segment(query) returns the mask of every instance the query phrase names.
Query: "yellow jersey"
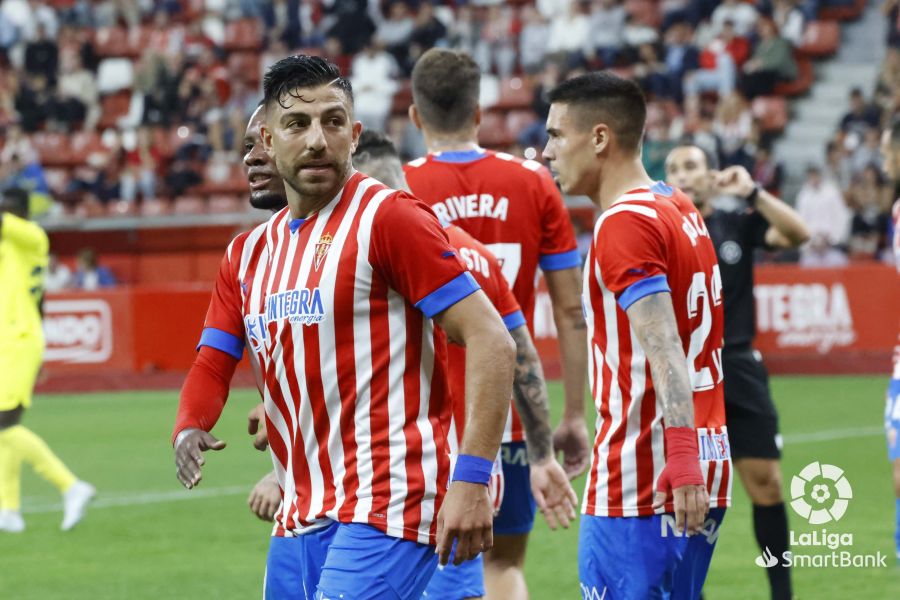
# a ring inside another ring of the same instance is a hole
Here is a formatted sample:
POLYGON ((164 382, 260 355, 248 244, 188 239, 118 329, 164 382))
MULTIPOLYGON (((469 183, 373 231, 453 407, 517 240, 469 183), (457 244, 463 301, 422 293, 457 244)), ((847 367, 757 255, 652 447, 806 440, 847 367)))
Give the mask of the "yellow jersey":
POLYGON ((0 222, 0 347, 22 342, 24 338, 33 343, 43 344, 43 332, 39 305, 43 294, 44 277, 48 263, 49 241, 47 235, 39 225, 9 213, 4 213, 0 222))

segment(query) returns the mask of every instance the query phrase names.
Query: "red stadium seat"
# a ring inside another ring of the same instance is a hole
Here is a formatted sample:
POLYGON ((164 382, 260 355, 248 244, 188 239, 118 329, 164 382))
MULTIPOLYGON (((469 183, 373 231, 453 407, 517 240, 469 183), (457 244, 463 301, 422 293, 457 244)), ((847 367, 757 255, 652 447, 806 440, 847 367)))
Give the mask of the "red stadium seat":
POLYGON ((228 165, 228 169, 224 176, 221 172, 221 165, 210 161, 207 165, 204 174, 204 182, 197 192, 204 195, 225 194, 238 194, 245 195, 249 193, 249 187, 241 163, 236 163, 228 165))
POLYGON ((69 136, 64 134, 47 132, 38 132, 31 135, 31 142, 39 156, 41 164, 45 167, 64 166, 75 164, 75 160, 72 154, 70 140, 69 136))
POLYGON ((840 45, 841 35, 840 26, 837 21, 814 21, 807 24, 804 32, 802 44, 799 49, 803 54, 812 57, 824 57, 834 54, 838 49, 840 45))
POLYGON ((844 6, 824 7, 819 10, 818 18, 823 20, 850 21, 858 19, 865 10, 868 0, 856 0, 851 6, 844 6))
POLYGON ((262 35, 261 24, 258 19, 246 18, 230 22, 226 25, 225 34, 224 48, 229 51, 244 50, 260 50, 262 47, 262 35))
POLYGON ((774 133, 783 131, 787 124, 788 118, 788 113, 787 102, 784 97, 779 96, 761 97, 754 98, 751 108, 751 111, 754 117, 758 120, 763 131, 774 133))
POLYGON ((509 130, 507 126, 505 115, 497 112, 487 112, 482 114, 482 118, 478 133, 479 143, 483 146, 491 148, 505 148, 515 143, 515 138, 509 130))
POLYGON ((230 54, 227 62, 228 70, 232 77, 243 80, 244 82, 255 85, 261 80, 261 58, 258 52, 253 52, 237 51, 230 54))
POLYGON ((498 102, 490 109, 495 110, 506 111, 510 110, 531 108, 533 100, 533 88, 530 81, 526 79, 518 77, 512 77, 501 82, 498 102))
POLYGON ((798 69, 798 76, 793 81, 780 83, 775 86, 772 94, 783 96, 793 97, 802 95, 808 92, 814 82, 814 72, 812 63, 810 59, 795 53, 798 69))
POLYGON ((123 90, 112 94, 106 95, 101 98, 101 116, 98 122, 98 128, 103 129, 116 127, 118 120, 127 115, 130 108, 132 93, 130 90, 123 90))
POLYGON ((409 107, 413 101, 411 82, 407 80, 402 80, 400 85, 392 100, 391 114, 396 115, 407 115, 409 107))
POLYGON ((209 198, 208 211, 211 214, 223 214, 240 212, 244 212, 246 208, 245 204, 246 200, 242 200, 241 197, 233 195, 214 195, 209 198))
POLYGON ((173 207, 173 213, 177 215, 191 215, 202 214, 206 212, 206 203, 204 198, 196 196, 181 196, 175 199, 173 207))
POLYGON ((134 202, 129 202, 122 200, 111 202, 107 207, 107 215, 109 216, 118 217, 133 216, 137 214, 138 210, 134 202))
POLYGON ((165 215, 170 213, 170 207, 168 202, 157 198, 144 198, 140 205, 140 216, 156 216, 165 215))

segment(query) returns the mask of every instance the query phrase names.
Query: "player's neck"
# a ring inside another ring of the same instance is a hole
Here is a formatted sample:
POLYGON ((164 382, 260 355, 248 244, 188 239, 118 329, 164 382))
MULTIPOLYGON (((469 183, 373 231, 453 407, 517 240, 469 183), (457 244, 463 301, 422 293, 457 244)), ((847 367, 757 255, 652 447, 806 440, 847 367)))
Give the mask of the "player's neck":
POLYGON ((465 132, 459 132, 452 134, 435 134, 423 129, 423 135, 427 149, 429 153, 454 152, 462 152, 480 149, 477 142, 477 136, 474 130, 465 132))
POLYGON ((646 172, 639 157, 626 159, 614 163, 608 161, 603 167, 603 179, 591 201, 603 211, 607 210, 621 195, 633 189, 652 185, 653 181, 646 172))

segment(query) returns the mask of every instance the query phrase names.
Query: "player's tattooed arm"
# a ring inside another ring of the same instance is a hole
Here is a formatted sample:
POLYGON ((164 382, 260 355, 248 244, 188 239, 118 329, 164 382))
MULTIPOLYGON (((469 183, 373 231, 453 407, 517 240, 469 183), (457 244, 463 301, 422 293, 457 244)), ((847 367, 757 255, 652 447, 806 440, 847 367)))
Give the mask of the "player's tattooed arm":
POLYGON ((543 461, 552 455, 552 445, 549 408, 549 398, 540 360, 527 328, 523 325, 511 331, 510 333, 516 345, 516 360, 513 390, 516 405, 526 433, 529 462, 534 463, 543 461))
POLYGON ((631 325, 647 357, 650 367, 655 391, 663 406, 666 427, 694 427, 693 395, 688 372, 686 358, 678 332, 671 296, 668 292, 660 292, 643 297, 632 304, 626 311, 631 325))

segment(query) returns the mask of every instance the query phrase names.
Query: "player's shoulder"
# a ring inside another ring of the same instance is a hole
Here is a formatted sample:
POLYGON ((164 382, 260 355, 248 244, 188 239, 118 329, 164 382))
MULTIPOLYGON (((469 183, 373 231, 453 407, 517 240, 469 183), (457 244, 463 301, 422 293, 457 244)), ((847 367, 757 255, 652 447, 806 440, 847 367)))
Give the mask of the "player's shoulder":
POLYGON ((517 177, 519 181, 524 180, 540 181, 553 183, 549 169, 537 160, 517 157, 508 153, 488 150, 484 165, 502 177, 512 176, 517 177))
POLYGON ((676 210, 673 204, 664 198, 658 198, 647 186, 631 190, 619 196, 608 209, 603 212, 598 219, 596 229, 600 230, 605 224, 608 228, 610 222, 652 222, 658 220, 661 212, 676 210))

